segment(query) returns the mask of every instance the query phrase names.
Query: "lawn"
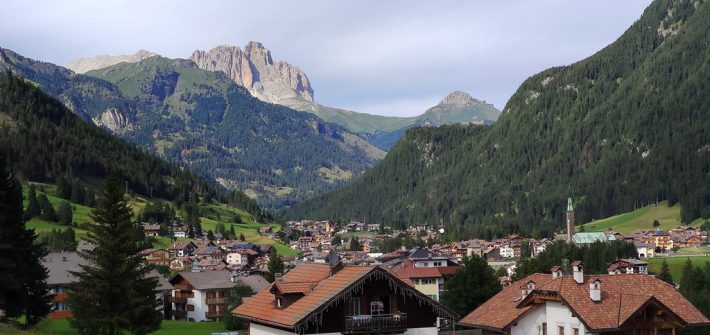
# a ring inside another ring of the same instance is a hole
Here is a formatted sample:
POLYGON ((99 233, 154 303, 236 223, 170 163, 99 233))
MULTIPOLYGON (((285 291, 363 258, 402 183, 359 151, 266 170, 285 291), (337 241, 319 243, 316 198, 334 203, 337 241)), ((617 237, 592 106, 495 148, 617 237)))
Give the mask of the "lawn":
MULTIPOLYGON (((651 231, 657 228, 652 226, 654 220, 660 221, 660 230, 666 230, 682 226, 680 219, 681 206, 677 204, 672 207, 668 207, 666 200, 656 205, 647 206, 634 211, 594 221, 584 224, 584 228, 586 232, 597 231, 605 231, 611 228, 612 229, 623 234, 633 233, 637 230, 642 230, 651 231)), ((704 221, 701 219, 693 221, 692 225, 698 225, 704 221)), ((579 226, 576 231, 579 231, 579 226)))
MULTIPOLYGON (((164 320, 161 325, 161 329, 151 334, 158 335, 207 335, 216 332, 220 332, 224 331, 223 324, 218 322, 193 322, 164 320)), ((16 329, 3 326, 0 326, 0 335, 10 334, 33 335, 75 335, 78 333, 71 328, 68 320, 54 320, 48 319, 39 323, 38 325, 27 331, 20 331, 16 329)))
POLYGON ((660 273, 661 268, 664 258, 667 262, 673 278, 674 282, 678 283, 681 280, 684 266, 687 259, 690 258, 693 265, 697 267, 698 266, 705 266, 706 263, 710 263, 710 256, 697 256, 693 257, 668 257, 662 258, 661 257, 644 259, 649 263, 649 271, 657 274, 660 273))

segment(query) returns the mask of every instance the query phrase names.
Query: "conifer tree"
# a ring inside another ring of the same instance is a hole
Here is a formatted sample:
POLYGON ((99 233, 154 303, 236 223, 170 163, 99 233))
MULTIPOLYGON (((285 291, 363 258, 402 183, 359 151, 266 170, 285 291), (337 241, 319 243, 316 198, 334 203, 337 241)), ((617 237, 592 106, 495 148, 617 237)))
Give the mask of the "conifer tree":
POLYGON ((20 182, 6 168, 4 158, 0 156, 0 284, 0 310, 4 311, 5 317, 17 317, 25 314, 25 326, 36 324, 49 313, 49 301, 46 280, 48 276, 46 268, 40 262, 41 258, 47 255, 43 243, 35 243, 36 236, 34 230, 26 229, 23 218, 22 195, 20 182))
POLYGON ((81 271, 71 272, 77 277, 77 281, 69 286, 69 305, 75 316, 70 320, 71 325, 81 334, 102 334, 115 335, 130 332, 134 334, 146 334, 159 328, 163 314, 157 308, 156 292, 157 279, 148 277, 149 267, 143 266, 142 259, 138 256, 139 246, 142 242, 136 238, 131 220, 132 211, 124 197, 122 183, 118 178, 112 176, 107 179, 104 190, 100 194, 97 205, 91 214, 94 224, 88 226, 87 241, 96 247, 90 251, 80 251, 80 256, 87 260, 87 265, 81 266, 81 271))
POLYGON ((50 202, 45 194, 40 194, 38 197, 38 203, 41 210, 40 219, 52 222, 56 222, 57 220, 56 214, 54 209, 50 202))
POLYGON ((236 234, 234 228, 234 226, 232 225, 230 226, 229 235, 230 235, 229 239, 236 239, 236 234))
POLYGON ((350 241, 350 243, 349 247, 350 251, 359 251, 361 250, 361 246, 359 242, 357 237, 353 236, 350 241))
POLYGON ((241 234, 240 232, 239 240, 241 241, 245 241, 245 237, 242 232, 241 234))
POLYGON ((275 275, 278 273, 283 273, 285 268, 284 264, 282 260, 278 254, 275 248, 272 248, 269 255, 269 262, 267 266, 268 272, 268 279, 272 283, 275 279, 275 275))
POLYGON ((57 213, 57 222, 60 224, 64 225, 71 226, 73 221, 73 215, 72 208, 69 202, 65 200, 60 203, 57 213))
POLYGON ((466 315, 482 304, 501 290, 501 288, 494 271, 488 264, 486 260, 474 254, 472 257, 464 257, 463 263, 463 267, 453 275, 451 279, 447 280, 445 284, 445 290, 441 297, 442 303, 461 315, 466 315))
POLYGON ((661 271, 657 278, 666 282, 673 285, 673 281, 668 264, 665 258, 664 257, 662 264, 661 271))
POLYGON ((85 204, 86 202, 86 192, 84 187, 79 180, 80 179, 75 179, 72 185, 71 190, 71 194, 70 198, 71 202, 81 204, 85 204))
POLYGON ((41 211, 37 198, 36 193, 36 189, 34 185, 30 185, 28 195, 28 205, 26 211, 26 215, 28 218, 32 218, 37 216, 40 215, 41 211))

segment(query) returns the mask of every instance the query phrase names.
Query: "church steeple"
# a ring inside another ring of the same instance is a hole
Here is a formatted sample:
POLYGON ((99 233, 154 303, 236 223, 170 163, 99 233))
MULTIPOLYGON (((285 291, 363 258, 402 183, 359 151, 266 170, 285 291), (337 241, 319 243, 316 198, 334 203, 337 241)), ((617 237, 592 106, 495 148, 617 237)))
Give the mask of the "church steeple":
POLYGON ((574 211, 571 197, 568 197, 567 206, 566 219, 567 235, 567 239, 569 243, 573 242, 573 236, 575 232, 575 228, 574 211))

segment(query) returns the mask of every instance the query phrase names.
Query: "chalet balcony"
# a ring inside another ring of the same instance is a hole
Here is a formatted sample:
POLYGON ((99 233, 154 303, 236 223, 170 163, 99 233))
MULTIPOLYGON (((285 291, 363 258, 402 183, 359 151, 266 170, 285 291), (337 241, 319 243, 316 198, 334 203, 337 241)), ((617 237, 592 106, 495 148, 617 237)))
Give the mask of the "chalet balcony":
POLYGON ((206 304, 226 304, 228 303, 227 298, 207 298, 206 300, 206 304))
POLYGON ((220 312, 212 311, 213 312, 207 311, 209 312, 205 312, 205 317, 209 319, 221 318, 224 314, 224 312, 220 312))
POLYGON ((183 297, 177 296, 179 297, 171 297, 171 302, 177 304, 186 304, 187 302, 187 297, 183 297))
POLYGON ((191 289, 185 284, 177 284, 173 287, 177 290, 187 291, 191 289))
POLYGON ((346 316, 345 329, 342 334, 361 334, 384 333, 404 333, 407 329, 407 317, 406 313, 401 313, 397 314, 367 315, 346 316))
POLYGON ((183 310, 172 310, 172 315, 177 319, 186 319, 187 315, 187 311, 183 310))

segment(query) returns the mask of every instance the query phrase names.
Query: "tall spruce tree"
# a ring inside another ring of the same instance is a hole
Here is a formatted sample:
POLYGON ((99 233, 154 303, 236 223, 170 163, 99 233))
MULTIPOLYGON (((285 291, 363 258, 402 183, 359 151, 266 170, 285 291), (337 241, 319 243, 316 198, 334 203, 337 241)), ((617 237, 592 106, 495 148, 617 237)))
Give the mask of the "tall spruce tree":
POLYGON ((657 278, 666 282, 673 285, 673 281, 671 273, 667 262, 665 258, 664 257, 662 264, 661 270, 657 278))
POLYGON ((46 221, 56 222, 57 220, 56 214, 54 209, 50 202, 45 194, 40 194, 38 197, 38 203, 41 210, 41 214, 40 214, 39 218, 46 221))
POLYGON ((275 248, 271 248, 269 256, 269 262, 267 265, 268 272, 267 274, 268 278, 267 278, 270 282, 274 281, 277 273, 283 274, 284 270, 285 270, 285 266, 282 259, 278 254, 275 248))
POLYGON ((57 222, 62 225, 71 226, 73 221, 73 211, 71 205, 68 201, 65 200, 60 203, 57 213, 57 222))
POLYGON ((46 282, 48 274, 46 269, 39 260, 47 254, 43 243, 35 243, 36 236, 34 230, 26 229, 23 217, 23 200, 20 182, 6 169, 4 158, 0 155, 0 284, 0 309, 5 311, 4 317, 17 317, 25 314, 25 325, 27 326, 35 324, 48 314, 50 308, 46 282))
POLYGON ((140 241, 133 232, 133 225, 131 221, 131 209, 123 193, 123 184, 118 178, 112 176, 107 179, 105 186, 91 215, 95 223, 88 226, 87 241, 96 247, 90 251, 80 251, 80 256, 87 260, 87 265, 81 266, 81 270, 73 273, 78 280, 69 286, 69 295, 68 302, 75 316, 69 322, 80 334, 101 334, 114 335, 129 332, 135 334, 146 334, 159 328, 162 317, 156 298, 157 279, 148 277, 149 267, 143 266, 141 258, 138 256, 140 241))
POLYGON ((38 202, 36 194, 36 189, 34 185, 30 185, 28 193, 28 203, 26 211, 26 215, 28 218, 32 218, 37 216, 41 214, 41 209, 38 202))

